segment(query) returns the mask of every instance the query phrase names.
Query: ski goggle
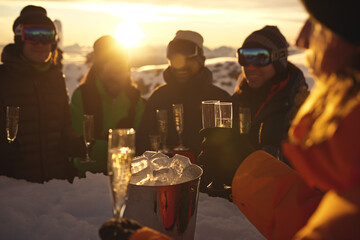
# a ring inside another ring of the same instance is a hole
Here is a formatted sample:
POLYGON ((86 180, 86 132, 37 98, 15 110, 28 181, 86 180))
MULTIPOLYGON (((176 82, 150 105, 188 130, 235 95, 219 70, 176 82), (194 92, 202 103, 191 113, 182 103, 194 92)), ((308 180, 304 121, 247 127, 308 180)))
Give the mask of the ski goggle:
POLYGON ((168 44, 167 51, 167 58, 169 59, 178 54, 183 56, 187 58, 191 58, 197 56, 198 54, 198 49, 197 45, 189 41, 183 40, 175 40, 177 41, 172 41, 168 44))
POLYGON ((16 28, 15 33, 15 35, 20 36, 21 34, 21 38, 23 42, 34 43, 43 43, 45 44, 52 43, 56 42, 56 30, 50 27, 39 25, 20 25, 16 28))
POLYGON ((286 59, 287 55, 287 50, 286 48, 277 50, 273 50, 271 53, 267 50, 266 49, 258 48, 245 49, 239 48, 237 52, 238 61, 241 66, 245 66, 245 67, 251 64, 257 67, 262 67, 266 66, 275 61, 286 59))

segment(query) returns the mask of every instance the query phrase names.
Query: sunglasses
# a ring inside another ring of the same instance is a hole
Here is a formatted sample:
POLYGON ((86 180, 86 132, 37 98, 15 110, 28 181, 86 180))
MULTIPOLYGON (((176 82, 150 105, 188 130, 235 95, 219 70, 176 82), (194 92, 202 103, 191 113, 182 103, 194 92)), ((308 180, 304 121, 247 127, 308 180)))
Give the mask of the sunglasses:
POLYGON ((19 31, 14 34, 16 35, 20 35, 21 33, 21 38, 23 42, 26 42, 34 44, 35 43, 43 43, 45 44, 52 43, 56 42, 56 37, 57 37, 55 29, 48 27, 40 25, 22 25, 21 28, 21 32, 19 31))
POLYGON ((191 58, 197 56, 198 54, 198 47, 193 43, 188 41, 184 41, 178 40, 176 41, 171 41, 168 46, 167 49, 167 58, 170 59, 174 56, 178 54, 183 56, 187 58, 191 58))
POLYGON ((275 61, 279 60, 286 59, 287 55, 287 50, 286 48, 277 50, 274 50, 270 53, 268 50, 260 48, 245 49, 239 48, 237 52, 238 61, 241 66, 245 66, 245 67, 251 64, 257 67, 262 67, 266 66, 275 61))

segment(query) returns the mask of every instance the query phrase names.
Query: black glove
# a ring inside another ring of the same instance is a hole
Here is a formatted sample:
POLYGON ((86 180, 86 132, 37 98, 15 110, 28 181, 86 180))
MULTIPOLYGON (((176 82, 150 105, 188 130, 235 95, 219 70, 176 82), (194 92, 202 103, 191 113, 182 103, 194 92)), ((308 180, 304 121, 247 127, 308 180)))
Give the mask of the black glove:
POLYGON ((201 147, 201 151, 197 159, 197 163, 202 167, 204 172, 200 184, 200 191, 206 192, 206 186, 212 182, 217 185, 224 185, 231 186, 233 177, 238 167, 247 156, 255 150, 251 145, 247 135, 240 135, 240 133, 231 128, 209 128, 200 130, 200 134, 204 137, 201 147))
POLYGON ((99 230, 99 235, 102 240, 126 240, 130 238, 130 237, 134 232, 142 227, 139 223, 134 220, 128 219, 123 218, 119 220, 113 218, 108 220, 103 224, 99 230))

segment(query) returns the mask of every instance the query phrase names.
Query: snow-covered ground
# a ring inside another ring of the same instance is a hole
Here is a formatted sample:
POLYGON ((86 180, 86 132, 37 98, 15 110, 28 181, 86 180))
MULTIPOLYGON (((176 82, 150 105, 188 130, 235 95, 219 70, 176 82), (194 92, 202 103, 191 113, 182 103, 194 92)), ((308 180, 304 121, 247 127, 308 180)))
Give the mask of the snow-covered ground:
MULTIPOLYGON (((86 179, 75 179, 73 184, 60 180, 52 180, 44 184, 29 183, 23 180, 16 180, 5 177, 0 177, 0 239, 15 240, 74 240, 85 239, 90 240, 99 239, 98 230, 104 221, 112 217, 112 208, 107 177, 102 174, 88 174, 86 179)), ((260 240, 264 238, 242 214, 235 205, 224 199, 206 196, 206 194, 200 193, 198 205, 197 220, 195 235, 195 240, 243 239, 250 240, 260 240)))

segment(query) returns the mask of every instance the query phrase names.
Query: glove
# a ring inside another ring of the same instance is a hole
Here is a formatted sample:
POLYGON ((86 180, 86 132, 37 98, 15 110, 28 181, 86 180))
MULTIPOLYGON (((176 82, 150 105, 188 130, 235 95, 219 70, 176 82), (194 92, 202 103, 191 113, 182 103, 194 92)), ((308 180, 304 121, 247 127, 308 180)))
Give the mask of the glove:
POLYGON ((137 221, 123 218, 119 220, 113 218, 108 220, 104 223, 103 224, 99 230, 99 235, 102 240, 126 240, 130 238, 130 237, 134 232, 142 227, 137 221))
POLYGON ((204 139, 201 146, 201 151, 197 159, 197 163, 202 167, 204 172, 200 184, 200 191, 206 191, 208 184, 212 182, 218 186, 224 184, 230 186, 234 175, 238 167, 247 156, 255 150, 251 145, 247 135, 240 135, 240 133, 230 128, 208 128, 200 130, 200 133, 204 139))

